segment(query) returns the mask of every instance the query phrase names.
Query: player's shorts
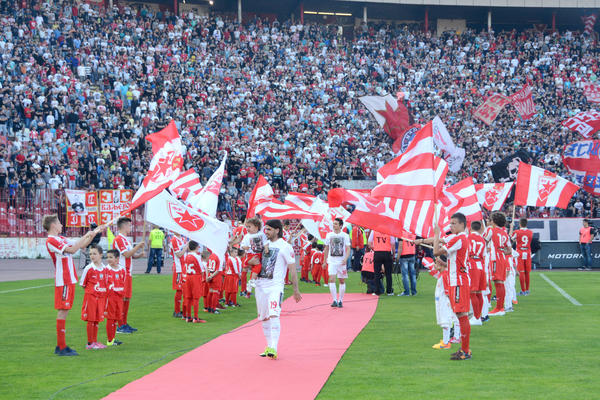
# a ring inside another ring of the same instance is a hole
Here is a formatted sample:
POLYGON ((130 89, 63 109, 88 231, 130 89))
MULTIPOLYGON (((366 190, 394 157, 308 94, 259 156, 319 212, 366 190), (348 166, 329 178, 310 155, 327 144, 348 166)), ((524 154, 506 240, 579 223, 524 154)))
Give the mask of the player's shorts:
POLYGON ((221 273, 220 273, 213 277, 213 278, 208 284, 209 289, 216 291, 218 291, 222 290, 223 281, 222 283, 223 278, 221 273))
POLYGON ((336 263, 330 263, 332 262, 328 263, 327 271, 329 276, 337 276, 337 278, 345 279, 348 278, 347 270, 346 268, 346 264, 336 263))
POLYGON ((524 252, 519 254, 517 266, 517 270, 520 272, 531 271, 532 267, 531 259, 531 255, 526 252, 524 252))
POLYGON ((173 271, 172 282, 172 289, 177 291, 181 291, 182 289, 182 275, 181 273, 177 273, 174 269, 173 271))
POLYGON ((187 288, 186 297, 195 299, 199 299, 202 295, 202 283, 201 276, 193 274, 194 275, 188 274, 187 277, 186 284, 187 288))
POLYGON ((469 267, 470 289, 472 291, 482 291, 486 289, 487 285, 486 277, 483 268, 483 263, 479 260, 469 260, 469 267), (481 270, 478 266, 477 263, 480 263, 481 270))
POLYGON ((258 319, 260 320, 264 320, 270 317, 280 317, 281 305, 283 298, 283 286, 279 285, 265 288, 258 286, 256 288, 255 295, 256 299, 258 319))
POLYGON ((108 295, 104 314, 107 319, 118 320, 122 320, 123 308, 123 298, 124 297, 112 294, 108 295))
POLYGON ((70 310, 73 306, 75 291, 75 284, 68 284, 70 285, 58 286, 55 287, 55 310, 70 310))
POLYGON ((449 286, 449 297, 451 306, 454 313, 468 313, 470 310, 470 294, 469 283, 461 280, 458 286, 449 286))
POLYGON ((126 273, 124 289, 124 298, 131 298, 132 294, 132 276, 126 273))
POLYGON ((224 281, 224 291, 227 293, 233 293, 237 292, 238 284, 238 276, 234 274, 230 274, 232 275, 226 275, 224 281))
POLYGON ((183 284, 182 287, 182 294, 184 298, 192 298, 192 275, 187 275, 186 280, 183 284))
POLYGON ((106 302, 106 298, 102 297, 97 297, 91 294, 86 293, 83 300, 82 309, 81 319, 85 321, 92 322, 100 322, 104 320, 104 309, 106 302))
POLYGON ((504 281, 506 278, 507 262, 498 260, 494 261, 492 261, 492 280, 495 281, 504 281))

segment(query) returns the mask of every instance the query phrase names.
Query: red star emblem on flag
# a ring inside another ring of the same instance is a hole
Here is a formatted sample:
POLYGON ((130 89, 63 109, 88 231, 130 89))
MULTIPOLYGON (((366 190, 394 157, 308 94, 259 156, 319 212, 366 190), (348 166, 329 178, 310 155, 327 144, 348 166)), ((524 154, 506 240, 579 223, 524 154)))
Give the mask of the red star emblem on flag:
POLYGON ((492 188, 485 193, 485 204, 486 208, 491 209, 496 202, 497 202, 499 193, 497 189, 496 188, 492 188))
POLYGON ((407 109, 399 104, 397 109, 393 110, 390 104, 386 102, 386 110, 377 110, 375 111, 384 117, 386 122, 383 127, 384 131, 393 139, 396 139, 401 136, 404 131, 408 128, 409 123, 408 118, 408 112, 403 113, 402 111, 407 109))
POLYGON ((204 226, 204 221, 202 217, 179 205, 174 203, 168 203, 168 208, 169 214, 175 223, 184 229, 192 232, 201 230, 204 226))
POLYGON ((543 176, 539 178, 538 193, 538 197, 541 202, 545 202, 556 187, 559 180, 555 177, 549 176, 543 176))

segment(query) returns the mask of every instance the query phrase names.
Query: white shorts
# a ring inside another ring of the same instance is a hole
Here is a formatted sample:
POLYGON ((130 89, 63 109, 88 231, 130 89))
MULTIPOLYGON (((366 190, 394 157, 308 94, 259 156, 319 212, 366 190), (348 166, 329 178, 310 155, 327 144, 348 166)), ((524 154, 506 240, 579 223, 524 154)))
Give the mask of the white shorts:
POLYGON ((281 304, 283 300, 283 286, 275 285, 277 286, 267 287, 265 288, 257 286, 255 290, 255 294, 257 309, 257 318, 260 320, 264 320, 270 317, 279 317, 281 310, 281 304))
POLYGON ((330 277, 333 276, 337 276, 337 278, 345 279, 348 278, 347 270, 346 268, 346 264, 338 263, 329 263, 328 266, 328 273, 330 277))
POLYGON ((449 328, 451 327, 454 314, 451 307, 450 301, 448 297, 444 291, 443 284, 441 279, 439 279, 436 286, 435 295, 436 317, 436 321, 439 326, 445 328, 449 328))

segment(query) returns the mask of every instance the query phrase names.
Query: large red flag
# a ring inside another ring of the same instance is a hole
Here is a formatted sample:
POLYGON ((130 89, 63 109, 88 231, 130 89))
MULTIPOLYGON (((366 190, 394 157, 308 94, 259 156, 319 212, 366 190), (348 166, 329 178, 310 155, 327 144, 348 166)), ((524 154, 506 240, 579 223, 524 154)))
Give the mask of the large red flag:
POLYGON ((448 216, 459 212, 465 215, 468 222, 484 219, 483 217, 472 178, 469 177, 443 190, 440 200, 444 207, 448 216))
POLYGON ((271 186, 261 174, 258 179, 256 184, 250 196, 248 208, 246 217, 247 219, 255 216, 256 212, 255 210, 257 205, 265 202, 269 202, 273 199, 274 193, 271 186))
POLYGON ((176 180, 169 186, 169 190, 175 195, 175 197, 179 198, 185 202, 190 195, 193 195, 198 193, 202 190, 202 186, 199 179, 199 176, 193 168, 189 169, 189 170, 182 172, 176 180))
POLYGON ((497 211, 501 209, 505 202, 515 182, 507 182, 505 183, 496 183, 476 184, 475 186, 479 203, 488 210, 493 211, 497 211))
POLYGON ((520 115, 523 120, 528 120, 536 114, 535 106, 532 95, 532 91, 531 86, 525 85, 522 89, 510 96, 511 102, 520 115))
POLYGON ((183 163, 183 156, 181 140, 173 121, 171 121, 167 127, 160 131, 147 136, 146 140, 151 141, 154 155, 150 163, 149 170, 140 187, 134 196, 130 207, 121 214, 126 214, 143 204, 172 184, 179 177, 183 163))
POLYGON ((433 200, 437 198, 442 188, 448 169, 448 164, 441 158, 434 156, 434 145, 432 123, 431 121, 419 131, 405 152, 379 169, 377 178, 378 184, 371 192, 372 196, 378 198, 388 197, 406 200, 433 200))
POLYGON ((302 209, 289 202, 282 203, 276 199, 272 199, 271 201, 262 202, 256 205, 255 212, 261 215, 264 220, 277 219, 285 220, 288 219, 308 219, 316 221, 321 221, 325 217, 321 214, 302 209))
POLYGON ((572 197, 580 187, 552 172, 520 162, 519 166, 515 192, 515 204, 522 206, 551 207, 567 208, 569 202, 572 197))

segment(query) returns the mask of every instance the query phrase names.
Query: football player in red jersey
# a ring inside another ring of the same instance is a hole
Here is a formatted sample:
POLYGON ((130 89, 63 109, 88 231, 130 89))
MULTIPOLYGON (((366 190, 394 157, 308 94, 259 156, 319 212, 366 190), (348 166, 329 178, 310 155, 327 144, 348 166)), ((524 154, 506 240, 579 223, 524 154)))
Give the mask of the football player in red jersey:
POLYGON ((46 241, 46 246, 55 268, 55 309, 58 310, 56 323, 57 339, 57 345, 55 349, 55 354, 59 356, 76 356, 78 353, 66 345, 66 319, 69 311, 72 307, 74 298, 75 286, 77 282, 77 277, 72 257, 79 249, 84 248, 91 242, 96 235, 106 229, 106 225, 101 225, 94 230, 89 232, 77 241, 67 239, 63 236, 59 236, 63 227, 56 214, 43 216, 42 225, 49 235, 46 241))
POLYGON ((122 344, 123 343, 115 338, 118 321, 121 319, 123 310, 123 295, 125 286, 126 272, 119 264, 119 252, 115 249, 107 250, 107 264, 108 262, 107 275, 108 279, 107 282, 108 293, 105 311, 105 316, 107 320, 107 346, 113 346, 122 344))
POLYGON ((508 258, 512 252, 510 244, 510 239, 504 227, 506 223, 506 218, 504 214, 500 212, 494 212, 491 217, 491 226, 485 232, 484 239, 492 245, 491 258, 491 264, 492 278, 496 291, 496 307, 487 315, 494 316, 501 316, 505 315, 504 303, 505 299, 506 291, 504 284, 509 266, 508 258))
POLYGON ((107 269, 102 263, 102 248, 98 245, 92 245, 89 254, 92 262, 86 266, 82 273, 80 284, 85 290, 84 299, 82 305, 82 312, 81 319, 87 322, 87 335, 88 339, 86 349, 102 349, 107 347, 97 341, 98 328, 98 324, 104 320, 104 309, 106 304, 107 290, 107 269))
POLYGON ((468 313, 470 309, 470 292, 468 272, 467 267, 468 245, 468 239, 465 232, 466 224, 466 217, 461 213, 456 213, 451 216, 450 223, 451 234, 443 238, 440 238, 439 226, 435 226, 435 235, 433 239, 416 239, 414 244, 433 243, 433 252, 435 256, 447 255, 447 265, 449 289, 448 293, 450 300, 452 309, 458 318, 461 332, 461 350, 451 355, 451 360, 466 360, 472 357, 470 349, 470 333, 471 329, 468 317, 468 313))
POLYGON ((113 247, 120 252, 120 264, 126 271, 126 278, 124 296, 124 301, 123 316, 121 321, 119 321, 118 333, 132 333, 138 330, 130 326, 127 321, 130 301, 132 294, 132 259, 137 258, 144 257, 145 253, 144 248, 145 242, 143 241, 134 246, 129 241, 127 237, 131 232, 131 219, 127 217, 122 217, 117 220, 118 235, 114 238, 113 247), (137 252, 141 249, 141 253, 137 252))
POLYGON ((517 270, 518 268, 521 290, 520 295, 529 295, 530 280, 530 276, 532 265, 531 245, 533 238, 533 232, 527 228, 528 219, 522 218, 519 221, 519 225, 520 229, 516 230, 511 236, 511 239, 516 242, 516 250, 518 254, 517 270))
POLYGON ((468 262, 470 283, 471 295, 470 295, 473 308, 473 317, 470 321, 471 325, 482 325, 481 316, 483 305, 483 296, 482 292, 487 289, 487 281, 485 271, 484 258, 486 246, 486 242, 482 236, 482 225, 480 221, 471 221, 471 231, 468 237, 469 247, 468 262))

